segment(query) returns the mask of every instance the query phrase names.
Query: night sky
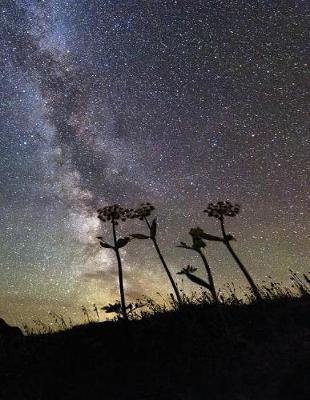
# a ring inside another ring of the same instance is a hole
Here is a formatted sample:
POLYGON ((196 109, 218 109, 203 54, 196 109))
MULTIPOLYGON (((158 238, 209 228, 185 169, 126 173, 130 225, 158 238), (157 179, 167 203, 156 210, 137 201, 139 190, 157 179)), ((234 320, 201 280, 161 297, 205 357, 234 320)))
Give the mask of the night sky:
MULTIPOLYGON (((0 7, 0 62, 1 66, 0 121, 0 242, 0 316, 12 323, 28 322, 35 318, 49 321, 48 310, 56 311, 77 321, 84 319, 79 306, 104 305, 118 298, 117 270, 112 251, 100 249, 95 237, 102 229, 96 213, 98 206, 117 203, 126 206, 137 206, 143 201, 150 201, 156 206, 159 223, 159 242, 173 273, 190 263, 198 268, 202 277, 205 270, 192 254, 176 247, 178 240, 188 240, 189 228, 199 225, 210 233, 219 233, 218 223, 201 212, 209 201, 228 200, 242 204, 241 214, 229 221, 228 230, 238 238, 233 246, 258 283, 268 275, 287 283, 289 268, 302 273, 309 270, 309 138, 307 118, 307 50, 309 38, 306 27, 306 1, 204 0, 109 0, 2 0, 0 7)), ((150 242, 139 241, 128 245, 123 253, 127 298, 131 300, 142 294, 155 296, 158 291, 165 297, 171 289, 150 242)), ((222 245, 210 243, 207 252, 217 287, 233 280, 238 287, 247 284, 222 245)), ((127 233, 146 232, 138 221, 125 223, 122 228, 127 233)), ((193 285, 178 278, 179 285, 187 291, 195 289, 193 285)), ((104 234, 108 240, 110 225, 105 225, 104 234)))

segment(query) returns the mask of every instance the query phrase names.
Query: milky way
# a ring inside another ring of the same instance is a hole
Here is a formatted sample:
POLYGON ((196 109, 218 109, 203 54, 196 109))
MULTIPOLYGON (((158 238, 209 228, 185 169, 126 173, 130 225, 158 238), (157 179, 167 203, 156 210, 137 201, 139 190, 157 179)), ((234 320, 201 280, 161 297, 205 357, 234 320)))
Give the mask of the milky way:
MULTIPOLYGON (((242 214, 231 221, 229 229, 238 238, 235 247, 257 281, 262 281, 268 274, 287 283, 289 268, 302 273, 309 269, 309 138, 307 117, 306 84, 308 36, 306 26, 305 1, 129 1, 3 0, 1 4, 0 37, 1 91, 0 108, 1 256, 1 290, 0 315, 11 321, 28 321, 35 317, 48 318, 48 310, 60 311, 80 320, 80 305, 104 304, 117 298, 116 270, 112 254, 99 248, 95 238, 102 228, 96 216, 97 206, 113 203, 134 207, 142 201, 152 201, 157 209, 162 247, 174 273, 189 263, 199 266, 198 261, 175 247, 179 239, 186 238, 190 226, 199 225, 211 233, 217 233, 218 226, 201 212, 208 202, 228 199, 242 204, 242 214)), ((150 243, 129 244, 123 254, 128 298, 133 299, 142 294, 153 295, 159 290, 164 297, 170 289, 150 243)), ((207 251, 218 286, 232 280, 244 286, 243 278, 222 248, 210 245, 207 251)), ((128 231, 144 229, 137 224, 123 227, 128 231)), ((194 289, 189 283, 178 281, 185 290, 194 289)))

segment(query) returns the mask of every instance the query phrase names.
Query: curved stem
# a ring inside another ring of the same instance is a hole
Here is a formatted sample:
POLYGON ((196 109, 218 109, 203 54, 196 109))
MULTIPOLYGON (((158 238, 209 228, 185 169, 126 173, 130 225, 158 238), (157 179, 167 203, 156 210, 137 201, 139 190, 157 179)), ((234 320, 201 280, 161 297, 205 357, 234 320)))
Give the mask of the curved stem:
MULTIPOLYGON (((169 279, 175 293, 177 300, 179 304, 182 304, 182 301, 180 293, 175 282, 167 265, 161 252, 157 242, 156 239, 157 238, 151 238, 151 239, 159 257, 162 264, 169 279)), ((151 226, 149 222, 145 216, 144 218, 145 220, 149 229, 150 230, 151 230, 151 226)))
POLYGON ((212 274, 209 264, 206 258, 201 249, 199 249, 195 251, 197 251, 202 259, 206 269, 210 286, 210 290, 215 304, 215 306, 220 318, 225 331, 225 333, 228 339, 229 344, 231 345, 231 338, 230 331, 223 313, 222 306, 218 299, 212 274))
POLYGON ((206 258, 201 249, 196 250, 202 259, 206 269, 210 286, 210 290, 214 301, 217 305, 219 303, 217 295, 213 278, 211 270, 206 258))
POLYGON ((164 268, 167 274, 171 284, 174 290, 178 303, 181 304, 182 302, 182 300, 178 289, 176 283, 175 283, 170 271, 163 257, 159 247, 157 243, 156 239, 152 239, 154 246, 156 250, 164 268))
POLYGON ((127 317, 125 298, 123 282, 123 275, 121 259, 118 247, 117 246, 117 241, 115 223, 113 219, 112 224, 113 230, 114 250, 116 255, 118 266, 119 286, 120 293, 121 307, 122 313, 125 320, 128 320, 128 315, 127 317))
POLYGON ((224 219, 222 216, 220 219, 221 229, 224 241, 224 243, 234 259, 243 273, 249 284, 257 300, 262 300, 261 294, 260 294, 259 290, 250 274, 239 258, 234 251, 229 242, 226 238, 227 237, 224 225, 224 219))

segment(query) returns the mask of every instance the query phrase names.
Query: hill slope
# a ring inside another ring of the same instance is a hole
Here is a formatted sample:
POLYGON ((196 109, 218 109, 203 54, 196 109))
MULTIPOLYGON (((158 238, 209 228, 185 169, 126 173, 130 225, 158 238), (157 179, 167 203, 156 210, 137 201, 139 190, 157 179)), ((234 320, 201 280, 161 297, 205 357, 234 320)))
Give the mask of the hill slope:
POLYGON ((289 298, 267 301, 261 304, 223 306, 223 312, 227 327, 226 333, 214 305, 205 304, 200 306, 190 305, 183 310, 159 314, 137 321, 131 321, 128 326, 121 323, 105 322, 79 326, 64 332, 11 339, 1 339, 0 344, 1 363, 0 368, 0 400, 29 399, 70 399, 101 398, 107 400, 162 400, 169 399, 178 400, 227 399, 246 400, 290 399, 299 400, 309 398, 310 346, 310 327, 309 323, 310 299, 308 295, 301 298, 289 298))

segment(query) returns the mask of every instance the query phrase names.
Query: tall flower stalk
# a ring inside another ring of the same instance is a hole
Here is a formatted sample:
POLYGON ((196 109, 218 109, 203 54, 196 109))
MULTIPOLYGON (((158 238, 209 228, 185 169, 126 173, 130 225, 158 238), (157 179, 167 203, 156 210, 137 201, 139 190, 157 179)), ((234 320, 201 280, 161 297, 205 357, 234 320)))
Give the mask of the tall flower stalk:
POLYGON ((192 228, 189 233, 192 238, 192 245, 190 246, 183 242, 182 241, 178 247, 187 249, 192 250, 199 254, 199 255, 202 260, 205 267, 208 279, 208 283, 203 280, 199 279, 192 274, 195 270, 188 268, 182 270, 181 273, 187 275, 188 278, 194 282, 200 285, 208 288, 210 292, 215 303, 218 304, 219 302, 212 273, 209 264, 205 255, 202 250, 206 245, 203 239, 204 232, 201 228, 197 227, 198 228, 192 228))
POLYGON ((209 203, 207 209, 203 211, 206 212, 209 217, 213 217, 219 220, 222 234, 222 238, 221 240, 225 245, 247 280, 257 300, 263 300, 259 290, 252 277, 233 249, 230 243, 234 239, 232 235, 226 233, 224 218, 226 216, 230 217, 234 217, 240 212, 240 207, 237 203, 233 205, 230 201, 222 202, 221 201, 216 203, 218 204, 209 203))
POLYGON ((173 289, 178 303, 182 305, 182 299, 179 291, 177 285, 174 280, 166 262, 161 251, 156 238, 157 230, 157 222, 155 217, 150 224, 148 218, 151 214, 151 212, 156 208, 150 203, 143 203, 140 207, 134 210, 133 218, 137 218, 144 221, 149 231, 149 235, 139 234, 135 234, 129 235, 133 238, 138 239, 151 239, 152 242, 167 275, 173 289))
POLYGON ((223 326, 226 335, 228 338, 230 344, 231 340, 231 337, 229 329, 222 309, 222 305, 219 300, 217 294, 213 277, 210 266, 204 253, 202 249, 206 247, 206 245, 203 239, 213 240, 215 241, 222 240, 217 237, 207 234, 201 228, 197 227, 198 228, 192 228, 189 233, 190 233, 193 242, 191 246, 188 245, 184 242, 180 242, 179 247, 187 249, 192 250, 198 253, 202 260, 207 272, 208 282, 194 275, 197 269, 189 265, 181 270, 178 274, 182 274, 186 275, 188 279, 197 284, 208 289, 210 292, 216 309, 223 326))
POLYGON ((123 279, 123 271, 121 258, 120 253, 120 249, 128 244, 130 237, 118 238, 116 228, 120 221, 126 221, 130 214, 130 210, 121 207, 115 204, 116 205, 108 206, 104 207, 98 210, 98 217, 103 223, 110 222, 112 226, 113 244, 110 244, 103 240, 102 236, 97 237, 100 241, 101 247, 111 249, 114 251, 117 261, 118 270, 119 286, 121 310, 124 320, 128 320, 126 305, 124 288, 123 279))

